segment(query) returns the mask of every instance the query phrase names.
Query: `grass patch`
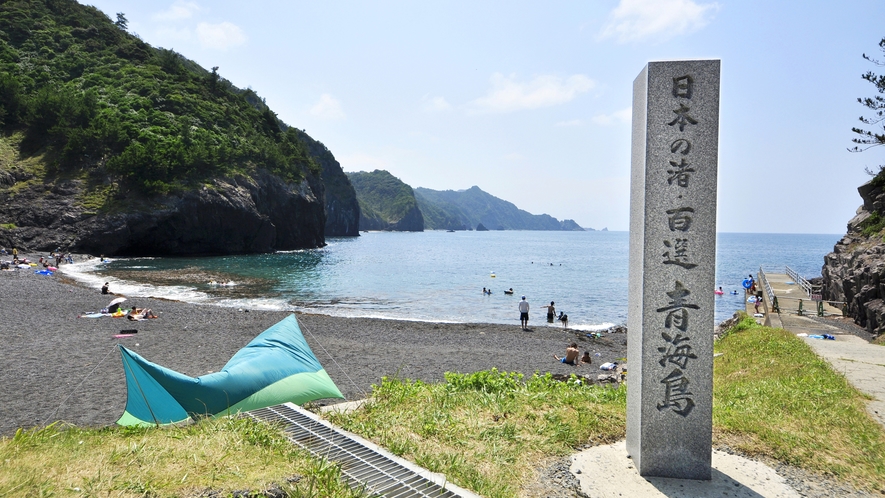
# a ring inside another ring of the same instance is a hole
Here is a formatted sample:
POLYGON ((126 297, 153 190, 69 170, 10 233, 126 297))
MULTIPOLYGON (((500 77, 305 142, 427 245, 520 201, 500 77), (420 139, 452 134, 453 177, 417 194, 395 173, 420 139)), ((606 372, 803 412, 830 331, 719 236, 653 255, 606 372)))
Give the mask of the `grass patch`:
POLYGON ((433 471, 444 473, 450 481, 490 498, 516 496, 522 485, 531 482, 539 465, 551 457, 570 454, 580 445, 614 442, 625 437, 626 390, 554 381, 550 375, 536 375, 525 381, 521 374, 500 372, 494 369, 470 374, 446 374, 446 383, 428 384, 418 381, 385 378, 373 391, 373 402, 356 411, 332 416, 333 422, 373 440, 391 451, 433 471))
POLYGON ((870 237, 879 233, 885 228, 885 216, 881 216, 879 212, 874 211, 868 218, 861 223, 860 227, 864 236, 870 237))
POLYGON ((885 431, 865 411, 865 396, 849 384, 845 377, 837 373, 804 342, 785 330, 763 327, 748 319, 743 321, 716 344, 716 351, 724 354, 716 359, 714 365, 714 426, 717 440, 751 455, 762 455, 821 474, 833 475, 865 489, 885 489, 885 431))
POLYGON ((130 497, 173 497, 197 495, 212 490, 219 496, 230 496, 236 490, 264 491, 275 488, 292 496, 343 497, 358 496, 341 480, 339 468, 298 451, 274 427, 246 418, 205 419, 195 424, 180 427, 80 429, 55 425, 43 429, 18 432, 14 437, 0 439, 0 496, 47 496, 70 495, 130 497))
POLYGON ((80 205, 89 213, 99 213, 107 210, 108 206, 113 204, 115 196, 117 195, 119 190, 117 184, 103 184, 87 189, 83 189, 78 199, 80 205))

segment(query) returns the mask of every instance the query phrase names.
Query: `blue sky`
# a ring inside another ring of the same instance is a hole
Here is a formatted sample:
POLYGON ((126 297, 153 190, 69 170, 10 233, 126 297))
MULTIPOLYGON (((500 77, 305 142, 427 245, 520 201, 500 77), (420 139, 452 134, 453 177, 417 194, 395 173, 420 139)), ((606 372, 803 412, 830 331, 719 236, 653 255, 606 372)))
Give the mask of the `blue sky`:
POLYGON ((875 88, 859 76, 869 70, 885 72, 860 57, 863 53, 885 59, 877 44, 885 35, 885 4, 881 0, 813 1, 600 0, 577 2, 401 2, 334 2, 82 0, 111 16, 123 11, 131 31, 153 46, 173 49, 207 68, 219 65, 219 74, 241 88, 252 87, 283 120, 326 144, 347 171, 385 169, 414 187, 460 190, 475 185, 530 212, 574 219, 584 227, 626 230, 629 222, 630 120, 633 81, 648 61, 715 58, 722 60, 718 209, 718 232, 842 233, 861 201, 856 188, 870 178, 864 171, 885 163, 885 146, 859 154, 849 152, 852 128, 865 110, 855 99, 875 94, 875 88))

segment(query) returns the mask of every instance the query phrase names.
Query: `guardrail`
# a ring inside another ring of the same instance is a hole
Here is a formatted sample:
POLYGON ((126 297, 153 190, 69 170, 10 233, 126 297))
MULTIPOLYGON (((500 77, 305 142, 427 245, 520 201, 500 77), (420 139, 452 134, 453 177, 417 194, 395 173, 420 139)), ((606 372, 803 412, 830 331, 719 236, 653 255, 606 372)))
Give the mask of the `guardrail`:
POLYGON ((815 301, 819 301, 822 299, 819 286, 816 286, 812 284, 787 265, 785 269, 786 274, 805 290, 809 298, 815 301))
POLYGON ((768 296, 769 300, 772 304, 772 311, 779 313, 777 298, 774 293, 765 275, 763 268, 760 266, 758 275, 763 287, 765 291, 768 296))

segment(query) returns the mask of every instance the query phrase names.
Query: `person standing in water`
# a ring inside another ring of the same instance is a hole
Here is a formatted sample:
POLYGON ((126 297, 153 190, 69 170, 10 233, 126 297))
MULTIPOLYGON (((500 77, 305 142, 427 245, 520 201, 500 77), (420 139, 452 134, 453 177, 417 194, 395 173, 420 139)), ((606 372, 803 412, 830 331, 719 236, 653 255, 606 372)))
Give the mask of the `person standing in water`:
POLYGON ((555 316, 555 310, 554 303, 555 302, 551 301, 549 306, 543 306, 541 307, 547 308, 547 319, 548 323, 553 323, 556 317, 555 316))
POLYGON ((523 330, 527 330, 527 324, 529 317, 528 312, 529 314, 529 304, 526 300, 526 296, 522 296, 522 298, 518 305, 520 313, 520 317, 521 325, 523 330))

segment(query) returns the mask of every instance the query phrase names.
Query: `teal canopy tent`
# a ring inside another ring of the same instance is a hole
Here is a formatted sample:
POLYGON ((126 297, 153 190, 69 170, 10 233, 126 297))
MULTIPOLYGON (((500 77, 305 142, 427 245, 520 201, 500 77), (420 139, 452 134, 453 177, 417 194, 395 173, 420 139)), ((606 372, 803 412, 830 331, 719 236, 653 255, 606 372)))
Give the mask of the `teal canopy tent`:
POLYGON ((124 426, 166 424, 181 422, 195 416, 222 416, 288 402, 299 404, 322 398, 344 398, 314 355, 304 338, 294 315, 290 315, 259 335, 231 358, 221 371, 193 378, 153 363, 122 346, 120 348, 127 385, 127 403, 125 411, 117 423, 124 426))

